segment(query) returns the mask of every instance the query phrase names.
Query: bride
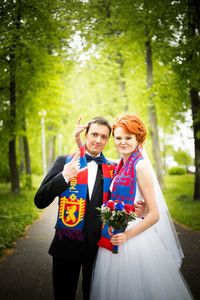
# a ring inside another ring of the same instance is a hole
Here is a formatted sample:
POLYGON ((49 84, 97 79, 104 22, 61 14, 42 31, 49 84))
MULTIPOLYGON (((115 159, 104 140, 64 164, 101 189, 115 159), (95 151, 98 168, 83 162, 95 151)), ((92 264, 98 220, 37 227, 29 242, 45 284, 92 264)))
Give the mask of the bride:
POLYGON ((116 169, 114 178, 110 188, 112 200, 118 200, 128 204, 134 205, 142 198, 148 211, 143 218, 139 218, 129 223, 125 231, 126 232, 110 235, 110 229, 106 224, 102 230, 102 236, 99 242, 99 248, 94 268, 90 298, 92 300, 169 300, 180 300, 193 299, 190 291, 180 271, 181 262, 183 257, 182 250, 161 191, 154 172, 148 159, 142 148, 147 133, 144 125, 138 116, 126 114, 118 118, 113 126, 113 134, 116 147, 121 155, 121 159, 116 169), (118 254, 113 254, 112 251, 113 246, 118 246, 118 254))

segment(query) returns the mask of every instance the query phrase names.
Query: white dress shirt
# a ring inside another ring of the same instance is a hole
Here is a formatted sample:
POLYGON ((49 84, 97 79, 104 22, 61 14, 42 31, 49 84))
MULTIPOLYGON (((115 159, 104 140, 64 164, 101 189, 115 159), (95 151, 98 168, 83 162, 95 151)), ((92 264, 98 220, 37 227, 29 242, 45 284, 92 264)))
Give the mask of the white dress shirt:
MULTIPOLYGON (((95 182, 97 174, 98 166, 98 164, 94 161, 93 160, 87 163, 88 167, 88 186, 89 198, 91 201, 91 198, 95 182)), ((66 177, 65 179, 63 172, 62 173, 62 174, 66 182, 68 183, 69 181, 66 177)), ((97 157, 101 156, 100 155, 100 154, 96 156, 97 157)), ((86 153, 91 156, 87 151, 86 153)))
MULTIPOLYGON (((88 186, 89 198, 91 201, 91 198, 94 186, 96 179, 98 167, 98 165, 95 161, 91 161, 87 163, 88 165, 88 186)), ((87 151, 86 153, 89 155, 90 155, 87 151)), ((96 157, 100 156, 100 154, 96 156, 96 157)))

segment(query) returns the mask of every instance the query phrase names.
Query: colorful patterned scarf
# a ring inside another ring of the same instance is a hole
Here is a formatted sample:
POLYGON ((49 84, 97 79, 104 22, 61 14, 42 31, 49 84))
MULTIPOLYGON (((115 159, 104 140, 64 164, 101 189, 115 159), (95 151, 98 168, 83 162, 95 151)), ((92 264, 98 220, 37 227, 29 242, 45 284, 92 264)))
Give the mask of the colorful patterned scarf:
MULTIPOLYGON (((126 204, 134 205, 134 201, 136 192, 136 165, 139 160, 143 159, 141 152, 137 148, 128 159, 125 164, 123 164, 123 160, 120 161, 115 171, 114 178, 114 182, 112 191, 111 196, 111 200, 118 200, 123 202, 126 204)), ((98 243, 98 246, 103 247, 107 249, 112 251, 113 250, 113 246, 110 241, 110 236, 108 232, 108 227, 106 224, 102 229, 102 235, 98 243)))
MULTIPOLYGON (((82 232, 84 224, 84 219, 86 207, 86 200, 88 188, 88 172, 87 165, 87 161, 85 155, 85 146, 80 147, 80 168, 86 168, 76 176, 70 180, 69 184, 70 184, 69 188, 64 191, 59 197, 59 206, 57 222, 55 227, 57 231, 59 238, 61 239, 65 236, 71 239, 83 240, 83 234, 82 232)), ((110 196, 110 192, 109 188, 113 176, 115 165, 111 163, 106 159, 102 153, 101 154, 103 162, 102 166, 103 180, 103 202, 107 202, 110 196)), ((66 163, 72 160, 73 155, 71 156, 67 156, 66 163)))

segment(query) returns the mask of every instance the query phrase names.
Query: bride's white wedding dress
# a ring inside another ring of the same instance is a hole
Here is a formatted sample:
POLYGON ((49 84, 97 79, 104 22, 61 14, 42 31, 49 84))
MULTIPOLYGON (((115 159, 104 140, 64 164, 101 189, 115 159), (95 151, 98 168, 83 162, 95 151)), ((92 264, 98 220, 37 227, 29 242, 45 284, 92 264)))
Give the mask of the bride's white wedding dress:
MULTIPOLYGON (((92 281, 91 294, 91 300, 186 300, 193 299, 187 284, 179 270, 180 266, 180 260, 183 257, 181 247, 177 238, 175 255, 173 257, 173 249, 171 250, 165 242, 165 236, 161 236, 160 228, 162 229, 163 218, 161 213, 159 222, 137 236, 129 240, 119 247, 119 253, 115 254, 104 248, 99 248, 95 264, 92 281)), ((137 186, 135 202, 142 200, 137 186)), ((142 222, 142 219, 138 219, 130 223, 128 228, 135 226, 138 222, 142 222)), ((166 243, 169 236, 166 232, 166 243)), ((160 211, 162 210, 162 206, 159 205, 160 211)))

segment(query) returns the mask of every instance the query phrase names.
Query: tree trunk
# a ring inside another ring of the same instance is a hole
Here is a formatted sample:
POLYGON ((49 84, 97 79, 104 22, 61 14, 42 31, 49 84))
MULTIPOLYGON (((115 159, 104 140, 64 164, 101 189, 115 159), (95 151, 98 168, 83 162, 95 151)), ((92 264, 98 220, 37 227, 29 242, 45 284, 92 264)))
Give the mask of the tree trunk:
POLYGON ((24 157, 24 153, 23 140, 21 136, 19 138, 19 146, 20 160, 19 167, 19 171, 20 177, 25 171, 25 166, 24 157))
POLYGON ((194 136, 195 146, 195 166, 196 170, 195 175, 194 194, 194 200, 196 200, 200 201, 200 98, 198 94, 198 91, 193 88, 190 91, 191 105, 192 105, 193 125, 194 136))
MULTIPOLYGON (((195 174, 194 193, 194 200, 200 201, 200 98, 198 93, 197 86, 199 86, 199 82, 195 84, 194 81, 195 76, 191 76, 190 80, 191 84, 190 95, 192 111, 193 121, 194 142, 195 146, 195 166, 196 170, 195 174)), ((188 26, 189 36, 193 37, 194 38, 199 34, 200 28, 200 4, 198 1, 194 0, 188 0, 188 21, 189 19, 188 26)), ((193 56, 198 54, 196 52, 192 50, 188 58, 189 63, 192 60, 193 56)))
MULTIPOLYGON (((156 107, 154 101, 154 96, 152 93, 149 97, 149 101, 148 110, 150 126, 150 132, 152 140, 152 148, 156 174, 159 182, 161 186, 163 186, 163 182, 162 165, 160 153, 159 138, 158 131, 157 118, 156 107)), ((146 42, 146 55, 147 75, 147 89, 151 88, 153 84, 153 68, 152 57, 151 40, 148 36, 148 34, 145 36, 147 37, 146 42)))
POLYGON ((122 98, 124 105, 124 111, 127 112, 129 107, 128 104, 128 98, 126 90, 126 84, 124 72, 124 61, 121 53, 119 51, 117 54, 118 59, 117 57, 117 62, 119 66, 119 80, 120 90, 122 97, 122 98))
POLYGON ((30 154, 28 140, 27 135, 26 122, 25 117, 25 113, 23 113, 22 126, 23 131, 24 133, 22 138, 23 144, 23 150, 25 165, 25 169, 26 175, 31 175, 31 167, 30 154))
POLYGON ((11 192, 16 194, 20 192, 19 175, 16 160, 17 162, 16 155, 16 148, 15 139, 11 139, 9 142, 9 165, 10 169, 11 185, 11 192))
POLYGON ((49 169, 55 159, 55 149, 56 141, 56 137, 54 134, 50 139, 48 145, 48 169, 49 169))
POLYGON ((25 165, 26 173, 27 175, 31 175, 31 167, 30 154, 28 141, 27 136, 23 136, 23 143, 24 149, 25 165))
MULTIPOLYGON (((30 161, 29 148, 28 141, 26 135, 24 136, 20 136, 19 138, 19 142, 20 160, 20 176, 23 188, 30 189, 32 188, 32 186, 31 170, 30 161)), ((24 133, 25 135, 26 133, 26 128, 25 130, 23 123, 22 126, 24 133)))
POLYGON ((19 173, 17 164, 16 143, 16 72, 17 68, 16 63, 16 55, 17 43, 19 39, 18 33, 19 31, 21 18, 20 14, 21 8, 21 0, 17 0, 16 3, 16 14, 13 14, 13 17, 15 26, 15 30, 13 33, 13 42, 9 50, 10 62, 10 85, 9 89, 10 95, 10 131, 11 135, 9 143, 9 162, 11 182, 11 192, 15 193, 19 193, 20 191, 20 186, 19 173))
POLYGON ((15 70, 15 57, 13 53, 10 57, 10 123, 11 135, 9 143, 9 162, 10 172, 11 188, 11 192, 15 193, 19 193, 20 191, 20 185, 18 168, 17 164, 16 149, 16 135, 15 131, 16 127, 16 91, 15 70))

